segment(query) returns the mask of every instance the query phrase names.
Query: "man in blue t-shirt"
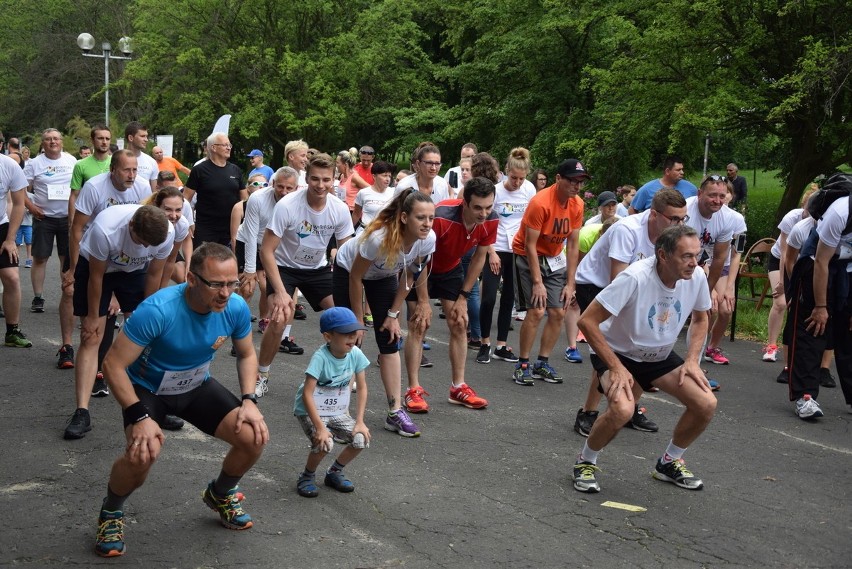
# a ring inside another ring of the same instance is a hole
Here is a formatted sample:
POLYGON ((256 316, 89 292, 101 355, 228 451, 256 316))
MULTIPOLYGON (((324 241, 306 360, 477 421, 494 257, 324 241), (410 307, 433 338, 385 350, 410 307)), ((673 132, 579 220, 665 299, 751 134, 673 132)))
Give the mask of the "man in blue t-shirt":
POLYGON ((247 156, 253 169, 249 172, 248 179, 250 179, 257 174, 265 176, 267 182, 270 182, 274 172, 272 168, 264 164, 264 155, 262 151, 258 149, 253 149, 247 156))
POLYGON ((661 189, 665 188, 676 189, 686 198, 697 195, 698 191, 695 185, 684 179, 684 165, 681 158, 674 156, 668 156, 663 163, 663 174, 661 178, 652 180, 643 185, 637 192, 628 210, 630 214, 641 213, 650 207, 654 194, 661 189))
POLYGON ((121 556, 125 551, 123 532, 125 499, 144 483, 163 445, 164 437, 158 424, 167 413, 179 416, 203 431, 230 444, 218 477, 209 483, 202 495, 203 501, 219 514, 222 525, 230 529, 240 530, 252 527, 251 517, 243 511, 237 483, 259 458, 270 435, 254 394, 257 371, 257 360, 251 337, 250 310, 241 296, 234 294, 239 285, 236 259, 230 249, 215 243, 206 243, 194 251, 186 284, 161 290, 142 302, 124 327, 104 360, 104 372, 113 394, 122 407, 127 444, 125 452, 113 465, 105 498, 101 509, 95 549, 103 557, 121 556), (209 375, 209 367, 217 351, 230 337, 237 354, 237 368, 242 397, 242 402, 209 375))

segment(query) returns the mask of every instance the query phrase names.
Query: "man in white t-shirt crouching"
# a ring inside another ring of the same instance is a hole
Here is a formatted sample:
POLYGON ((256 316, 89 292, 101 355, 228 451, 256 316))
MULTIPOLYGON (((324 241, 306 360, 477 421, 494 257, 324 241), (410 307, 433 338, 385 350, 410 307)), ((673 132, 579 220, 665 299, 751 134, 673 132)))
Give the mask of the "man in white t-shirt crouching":
POLYGON ((612 440, 634 413, 634 400, 638 400, 645 389, 656 387, 678 399, 685 407, 666 450, 656 464, 654 478, 691 490, 700 490, 704 484, 685 467, 682 456, 686 449, 705 429, 715 413, 716 403, 700 365, 701 348, 707 331, 711 300, 705 272, 696 269, 701 253, 697 231, 687 226, 674 226, 663 231, 656 242, 655 257, 636 262, 623 271, 590 304, 578 323, 594 352, 591 356, 592 365, 598 373, 608 406, 595 423, 573 469, 574 489, 583 492, 600 492, 595 476, 598 453, 612 440), (686 362, 672 350, 686 319, 692 316, 686 362))

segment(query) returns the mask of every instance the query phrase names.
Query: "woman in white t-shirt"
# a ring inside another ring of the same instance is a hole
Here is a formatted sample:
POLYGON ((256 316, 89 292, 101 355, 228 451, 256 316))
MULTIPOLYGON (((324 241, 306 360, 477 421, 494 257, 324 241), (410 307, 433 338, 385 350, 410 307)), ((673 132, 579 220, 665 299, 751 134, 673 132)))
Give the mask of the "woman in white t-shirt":
POLYGON ((159 288, 165 288, 169 285, 178 253, 181 249, 182 243, 189 237, 190 229, 190 222, 183 216, 184 202, 184 196, 176 186, 165 186, 143 201, 142 205, 152 205, 164 211, 175 232, 173 249, 167 260, 163 270, 159 288))
POLYGON ((374 178, 374 184, 360 190, 355 197, 352 218, 357 237, 369 225, 378 214, 394 197, 393 190, 389 189, 394 167, 386 161, 376 161, 371 168, 371 173, 374 178))
MULTIPOLYGON (((421 433, 402 407, 399 344, 402 339, 399 316, 406 295, 414 286, 418 297, 417 307, 409 317, 409 330, 428 327, 431 316, 426 280, 428 259, 435 250, 436 237, 432 229, 436 209, 430 198, 411 187, 393 199, 378 215, 360 236, 347 241, 338 251, 333 272, 333 291, 334 305, 351 308, 360 322, 364 322, 364 314, 361 300, 363 293, 379 317, 373 329, 379 350, 380 375, 387 395, 388 411, 384 428, 406 437, 417 437, 421 433)), ((422 397, 423 389, 417 384, 409 386, 409 392, 414 392, 422 397)), ((359 344, 363 337, 359 332, 359 344)))
POLYGON ((505 166, 506 180, 497 184, 493 211, 497 214, 499 220, 496 240, 493 253, 489 250, 489 263, 482 271, 482 283, 480 315, 481 345, 476 359, 477 363, 488 364, 491 358, 491 331, 494 307, 501 278, 503 283, 497 320, 497 339, 493 357, 510 362, 517 362, 518 358, 506 344, 511 324, 512 311, 515 295, 514 290, 512 241, 519 228, 527 205, 536 193, 535 186, 526 179, 531 167, 529 150, 519 147, 511 150, 505 166))
POLYGON ((430 197, 435 205, 444 200, 449 199, 449 185, 443 177, 438 176, 442 165, 440 151, 436 146, 430 143, 421 143, 414 152, 412 163, 415 173, 410 175, 398 182, 395 193, 397 195, 408 188, 414 188, 430 197))

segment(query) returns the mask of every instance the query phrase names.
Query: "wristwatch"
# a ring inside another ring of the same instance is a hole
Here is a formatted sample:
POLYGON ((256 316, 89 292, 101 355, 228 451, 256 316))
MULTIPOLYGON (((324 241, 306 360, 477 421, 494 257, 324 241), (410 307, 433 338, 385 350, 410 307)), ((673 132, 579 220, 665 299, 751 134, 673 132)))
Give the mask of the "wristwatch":
POLYGON ((400 311, 399 310, 395 311, 389 310, 387 312, 387 316, 391 318, 397 319, 400 313, 400 311))
POLYGON ((258 398, 256 394, 252 393, 248 394, 246 394, 242 395, 242 401, 246 401, 247 400, 252 401, 256 406, 258 403, 258 398))
POLYGON ((462 296, 467 299, 469 299, 471 295, 471 291, 460 290, 459 293, 462 296))

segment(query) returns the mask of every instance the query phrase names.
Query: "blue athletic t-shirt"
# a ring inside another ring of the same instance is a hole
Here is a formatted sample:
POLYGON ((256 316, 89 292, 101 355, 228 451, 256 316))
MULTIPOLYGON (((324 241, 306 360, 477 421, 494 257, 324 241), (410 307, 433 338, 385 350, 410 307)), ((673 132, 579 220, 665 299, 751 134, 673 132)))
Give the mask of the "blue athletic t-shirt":
MULTIPOLYGON (((356 345, 344 358, 337 358, 332 354, 327 345, 318 349, 313 355, 305 374, 315 378, 319 387, 333 388, 348 386, 354 374, 367 368, 370 364, 369 360, 356 345)), ((295 397, 294 414, 298 416, 306 416, 307 412, 304 406, 303 395, 305 383, 302 382, 295 397)))
MULTIPOLYGON (((664 187, 660 179, 655 179, 646 183, 638 190, 631 203, 631 205, 636 211, 640 213, 650 208, 653 197, 658 191, 664 187)), ((680 192, 686 198, 696 196, 698 191, 696 186, 687 180, 683 179, 678 181, 674 188, 680 192)))
POLYGON ((124 334, 134 343, 145 348, 140 356, 126 370, 132 382, 156 393, 160 387, 164 373, 196 369, 212 362, 216 351, 228 338, 241 339, 251 334, 251 316, 249 307, 241 296, 232 294, 224 311, 200 314, 192 310, 184 298, 187 283, 160 290, 141 303, 123 328, 124 334))

